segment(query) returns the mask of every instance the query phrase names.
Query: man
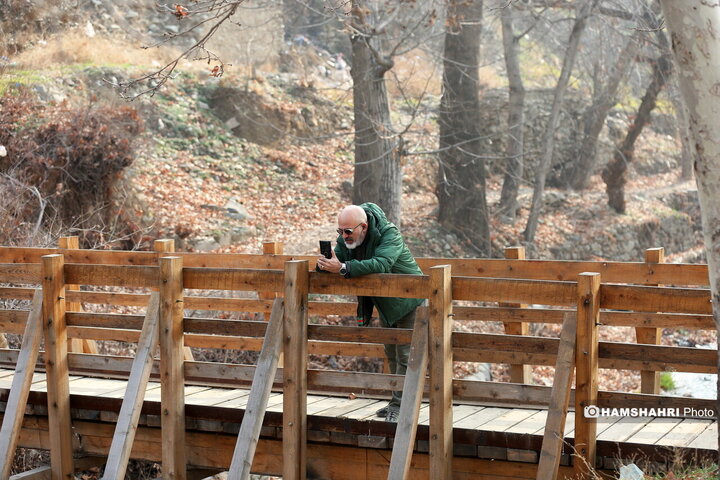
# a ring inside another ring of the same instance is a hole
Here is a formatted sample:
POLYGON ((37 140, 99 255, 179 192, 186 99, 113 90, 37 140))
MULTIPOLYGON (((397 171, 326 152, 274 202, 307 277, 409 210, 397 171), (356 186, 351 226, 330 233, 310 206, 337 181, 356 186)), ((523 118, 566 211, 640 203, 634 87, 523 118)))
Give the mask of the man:
MULTIPOLYGON (((346 279, 374 273, 422 274, 396 226, 388 220, 381 208, 371 202, 360 205, 345 206, 338 216, 338 239, 331 258, 319 257, 317 263, 318 270, 342 274, 346 279)), ((387 297, 358 297, 358 324, 368 326, 372 317, 373 308, 377 308, 382 325, 389 328, 413 328, 417 306, 422 303, 423 299, 387 297)), ((391 373, 401 375, 406 373, 410 345, 385 344, 385 352, 391 373)), ((388 405, 377 411, 378 417, 385 417, 386 421, 397 422, 400 406, 402 391, 394 391, 388 405)))

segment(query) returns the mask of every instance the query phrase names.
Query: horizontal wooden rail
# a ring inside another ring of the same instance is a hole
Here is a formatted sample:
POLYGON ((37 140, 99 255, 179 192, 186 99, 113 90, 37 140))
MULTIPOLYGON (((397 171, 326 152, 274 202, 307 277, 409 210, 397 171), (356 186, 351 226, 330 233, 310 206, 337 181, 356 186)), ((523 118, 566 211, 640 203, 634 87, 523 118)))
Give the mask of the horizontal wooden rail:
POLYGON ((537 280, 525 280, 515 279, 462 277, 452 276, 452 300, 467 300, 518 303, 524 303, 561 306, 573 306, 577 300, 577 287, 575 282, 560 282, 537 280))
POLYGON ((653 345, 617 343, 613 342, 599 342, 600 368, 658 371, 676 371, 700 373, 717 373, 717 350, 696 348, 653 345))
POLYGON ((101 265, 65 264, 65 282, 69 284, 84 285, 107 286, 130 287, 154 287, 159 285, 159 268, 152 266, 127 266, 101 265))
POLYGON ((5 283, 35 284, 39 284, 41 280, 41 268, 40 264, 21 264, 0 264, 0 279, 5 283))
POLYGON ((599 272, 604 282, 617 283, 689 285, 708 285, 708 273, 706 265, 685 264, 666 264, 638 262, 615 262, 544 260, 470 259, 425 258, 417 258, 417 263, 424 272, 432 266, 448 264, 452 266, 453 275, 481 277, 514 278, 567 281, 575 281, 581 272, 599 272))
POLYGON ((183 268, 183 285, 185 289, 218 290, 261 291, 281 291, 283 282, 283 271, 277 270, 239 269, 219 268, 183 268))
POLYGON ((24 287, 0 287, 0 298, 4 299, 15 300, 32 300, 33 296, 34 288, 24 287))
POLYGON ((309 290, 311 294, 357 295, 362 296, 417 298, 427 298, 429 291, 429 280, 427 276, 421 275, 375 274, 367 275, 357 278, 345 279, 340 276, 319 272, 311 272, 309 279, 309 290))
POLYGON ((698 289, 620 285, 602 284, 600 288, 600 308, 607 309, 628 310, 646 312, 681 313, 694 314, 712 314, 710 290, 706 289, 698 289))

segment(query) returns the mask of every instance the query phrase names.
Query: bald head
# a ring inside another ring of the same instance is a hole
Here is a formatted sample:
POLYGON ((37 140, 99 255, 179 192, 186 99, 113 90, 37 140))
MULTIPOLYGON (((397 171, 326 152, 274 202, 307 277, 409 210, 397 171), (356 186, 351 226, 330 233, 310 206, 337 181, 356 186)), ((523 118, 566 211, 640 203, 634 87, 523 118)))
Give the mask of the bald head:
POLYGON ((365 238, 367 231, 367 214, 362 208, 356 205, 349 205, 342 209, 338 216, 338 231, 343 237, 345 245, 348 249, 353 249, 362 244, 365 238))
POLYGON ((342 226, 345 225, 350 225, 350 228, 360 223, 367 223, 367 217, 366 213, 360 206, 354 205, 349 205, 342 209, 338 216, 338 225, 342 226))

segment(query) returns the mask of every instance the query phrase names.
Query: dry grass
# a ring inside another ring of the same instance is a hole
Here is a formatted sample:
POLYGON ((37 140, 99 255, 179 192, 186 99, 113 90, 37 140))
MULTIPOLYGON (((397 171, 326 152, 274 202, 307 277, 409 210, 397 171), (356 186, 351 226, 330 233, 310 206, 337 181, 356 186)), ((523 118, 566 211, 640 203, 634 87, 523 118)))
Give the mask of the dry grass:
POLYGON ((91 38, 81 30, 75 30, 53 36, 45 43, 24 51, 14 58, 20 68, 29 69, 44 69, 63 66, 83 64, 104 65, 132 65, 138 67, 157 67, 167 63, 177 56, 178 52, 168 47, 143 49, 138 45, 132 45, 120 39, 97 35, 91 38))

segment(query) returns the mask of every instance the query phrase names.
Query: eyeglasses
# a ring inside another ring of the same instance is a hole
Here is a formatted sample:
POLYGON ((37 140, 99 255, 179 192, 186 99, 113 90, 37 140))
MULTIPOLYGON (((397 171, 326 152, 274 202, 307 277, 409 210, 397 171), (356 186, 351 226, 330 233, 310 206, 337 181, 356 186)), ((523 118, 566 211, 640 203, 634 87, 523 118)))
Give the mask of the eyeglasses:
POLYGON ((364 222, 362 222, 357 225, 351 229, 349 228, 341 229, 339 228, 336 230, 339 235, 345 235, 349 236, 353 234, 354 230, 359 226, 364 222))

